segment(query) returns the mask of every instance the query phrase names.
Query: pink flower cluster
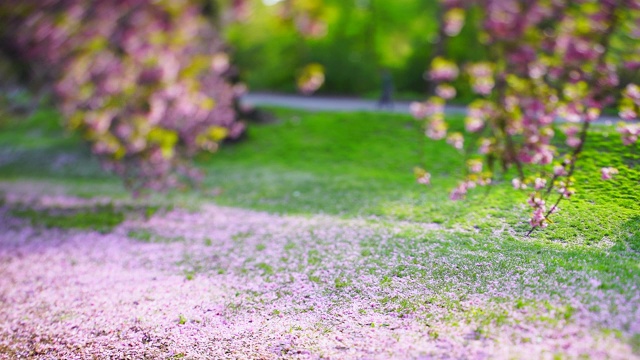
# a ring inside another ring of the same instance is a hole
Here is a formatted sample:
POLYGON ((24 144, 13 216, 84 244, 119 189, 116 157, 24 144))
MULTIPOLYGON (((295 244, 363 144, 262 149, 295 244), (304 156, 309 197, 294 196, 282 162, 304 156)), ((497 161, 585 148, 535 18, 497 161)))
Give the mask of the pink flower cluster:
POLYGON ((456 79, 459 74, 459 70, 457 65, 453 62, 445 59, 441 57, 436 57, 432 62, 430 71, 429 72, 429 76, 431 80, 439 82, 451 81, 456 79))
POLYGON ((417 178, 417 182, 420 184, 427 185, 429 185, 431 180, 431 176, 429 173, 425 173, 425 174, 417 178))
POLYGON ((447 129, 448 127, 445 121, 444 110, 444 100, 434 97, 423 103, 415 102, 411 103, 410 110, 415 118, 419 120, 423 119, 427 119, 427 124, 425 132, 426 136, 432 139, 437 140, 445 138, 447 134, 447 129))
POLYGON ((538 227, 545 228, 548 226, 548 222, 546 220, 546 208, 545 201, 538 197, 537 198, 535 193, 530 196, 528 200, 528 204, 534 209, 533 215, 530 220, 530 225, 533 227, 538 227))
POLYGON ((640 124, 636 123, 619 123, 617 130, 620 134, 622 138, 624 145, 629 146, 635 144, 638 140, 639 135, 640 137, 640 124))
POLYGON ((471 84, 473 91, 480 95, 489 96, 495 85, 494 74, 493 68, 491 64, 486 62, 480 62, 482 63, 477 63, 467 66, 467 72, 471 79, 471 84))
POLYGON ((625 120, 632 120, 640 117, 640 86, 633 84, 629 84, 625 89, 623 93, 623 99, 620 105, 620 117, 625 120))
POLYGON ((467 116, 465 119, 465 127, 466 131, 471 133, 475 133, 479 132, 484 129, 486 122, 494 117, 497 113, 494 108, 493 104, 485 100, 476 100, 469 105, 467 109, 467 116))
POLYGON ((447 143, 455 148, 459 150, 463 150, 464 144, 464 136, 459 132, 456 132, 449 134, 446 140, 447 143))
POLYGON ((457 7, 453 7, 446 12, 443 19, 444 25, 444 31, 447 36, 455 36, 459 34, 465 22, 465 13, 464 9, 457 7))
POLYGON ((298 76, 297 83, 299 91, 306 95, 309 95, 316 91, 321 87, 325 80, 324 69, 320 64, 313 63, 305 66, 302 70, 300 75, 298 76))

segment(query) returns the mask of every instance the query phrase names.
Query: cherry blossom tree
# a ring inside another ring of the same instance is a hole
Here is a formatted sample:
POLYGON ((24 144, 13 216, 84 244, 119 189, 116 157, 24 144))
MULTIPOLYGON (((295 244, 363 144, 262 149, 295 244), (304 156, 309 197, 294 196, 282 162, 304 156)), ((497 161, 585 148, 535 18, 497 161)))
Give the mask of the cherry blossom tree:
POLYGON ((0 35, 5 53, 11 53, 15 61, 27 64, 31 79, 53 85, 56 103, 66 118, 68 127, 81 133, 91 144, 93 152, 98 155, 106 167, 123 176, 126 184, 135 191, 145 188, 159 190, 198 180, 201 174, 185 160, 200 150, 215 151, 223 139, 238 137, 243 131, 243 124, 237 120, 232 106, 236 93, 225 77, 230 65, 229 57, 217 31, 203 14, 203 8, 198 2, 183 0, 109 0, 105 1, 73 0, 23 1, 0 1, 0 35))
MULTIPOLYGON (((487 60, 478 63, 458 64, 441 55, 434 58, 428 73, 429 80, 436 84, 434 96, 424 102, 411 104, 411 110, 416 118, 425 120, 425 135, 434 140, 443 139, 469 156, 464 178, 450 194, 452 200, 462 199, 472 187, 489 185, 494 181, 496 172, 514 168, 518 176, 511 182, 515 188, 530 192, 528 203, 532 210, 530 234, 534 229, 548 227, 550 215, 558 210, 559 203, 574 194, 576 164, 584 147, 590 127, 600 116, 604 108, 619 104, 622 121, 617 128, 625 145, 636 146, 640 130, 637 120, 640 113, 640 86, 627 82, 619 76, 620 71, 637 72, 640 68, 640 0, 440 0, 444 12, 441 34, 446 35, 439 41, 446 42, 446 36, 456 36, 463 27, 466 15, 471 11, 480 13, 477 24, 479 41, 489 49, 487 60), (469 105, 465 122, 465 133, 449 132, 444 113, 444 104, 457 94, 452 82, 460 77, 466 78, 478 98, 469 105), (558 146, 558 130, 566 137, 564 146, 558 146), (557 120, 563 123, 555 127, 557 120), (557 198, 550 198, 556 192, 557 198)), ((417 169, 418 183, 429 184, 430 174, 425 170, 417 169)), ((618 169, 605 167, 601 173, 602 180, 612 179, 618 169)))

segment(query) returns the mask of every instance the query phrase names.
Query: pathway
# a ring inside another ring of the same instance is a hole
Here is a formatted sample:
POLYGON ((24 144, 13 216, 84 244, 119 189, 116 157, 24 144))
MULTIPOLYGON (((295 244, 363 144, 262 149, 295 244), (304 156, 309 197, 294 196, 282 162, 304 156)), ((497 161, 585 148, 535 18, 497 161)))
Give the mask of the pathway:
MULTIPOLYGON (((313 96, 292 95, 286 94, 264 93, 258 92, 256 93, 249 93, 242 98, 242 102, 249 105, 260 106, 277 106, 307 110, 316 111, 334 111, 345 112, 364 111, 369 112, 378 111, 408 114, 410 102, 404 101, 396 101, 392 109, 386 108, 380 109, 378 105, 377 101, 364 99, 341 97, 313 96)), ((446 110, 450 113, 465 113, 464 107, 458 106, 449 106, 446 110)))
MULTIPOLYGON (((410 102, 404 101, 396 101, 392 110, 387 108, 380 109, 376 100, 340 97, 316 96, 309 96, 269 93, 257 92, 246 94, 241 100, 244 104, 256 106, 275 106, 306 110, 315 111, 325 111, 352 112, 356 111, 373 112, 382 111, 380 112, 410 114, 409 110, 410 102)), ((466 114, 466 110, 464 106, 452 105, 448 105, 445 110, 447 114, 466 114)), ((611 116, 603 116, 598 119, 597 123, 608 125, 616 124, 617 122, 622 121, 619 117, 611 116)))

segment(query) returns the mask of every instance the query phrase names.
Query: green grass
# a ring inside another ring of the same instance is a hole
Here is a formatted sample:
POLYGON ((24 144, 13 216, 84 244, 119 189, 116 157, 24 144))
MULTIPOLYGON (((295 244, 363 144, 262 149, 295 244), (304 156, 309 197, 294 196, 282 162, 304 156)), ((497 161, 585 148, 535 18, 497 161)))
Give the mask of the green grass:
POLYGON ((123 222, 125 218, 124 213, 115 209, 111 204, 106 206, 98 206, 90 208, 68 209, 52 209, 38 210, 31 208, 19 208, 11 210, 12 215, 29 220, 33 226, 43 226, 48 228, 75 229, 94 230, 105 233, 109 232, 116 226, 123 222))
MULTIPOLYGON (((410 116, 372 113, 314 113, 295 110, 273 109, 278 121, 272 124, 250 126, 246 141, 225 146, 217 154, 201 154, 195 161, 207 174, 203 192, 173 193, 158 200, 181 206, 212 200, 221 204, 283 213, 310 214, 321 213, 346 217, 364 217, 379 221, 399 220, 440 224, 445 227, 490 235, 500 231, 522 236, 528 231, 528 210, 524 203, 527 193, 513 191, 509 185, 510 175, 489 189, 475 189, 465 201, 450 202, 447 195, 460 178, 464 157, 443 141, 425 141, 417 123, 410 116), (433 174, 431 187, 417 185, 411 170, 419 164, 433 174)), ((561 212, 552 219, 556 222, 545 231, 539 231, 533 236, 558 243, 597 244, 605 241, 622 242, 635 251, 640 251, 640 155, 637 148, 624 147, 612 128, 599 127, 591 136, 578 168, 578 192, 572 201, 561 203, 561 212), (615 166, 622 172, 612 182, 599 181, 599 168, 603 166, 615 166)), ((116 178, 100 170, 99 163, 88 155, 88 148, 76 137, 61 130, 59 114, 45 108, 26 119, 6 119, 0 122, 0 181, 13 183, 36 182, 59 185, 75 195, 85 196, 106 195, 116 198, 126 198, 127 194, 116 178)), ((453 129, 461 129, 461 119, 453 117, 453 129)))
POLYGON ((118 179, 102 170, 98 161, 91 156, 90 148, 77 134, 68 132, 62 128, 63 120, 58 112, 49 108, 37 109, 32 115, 25 117, 14 117, 0 112, 0 180, 6 182, 45 181, 49 186, 53 184, 73 189, 74 194, 92 198, 97 193, 122 197, 123 191, 118 179))
MULTIPOLYGON (((278 123, 250 127, 247 141, 226 147, 218 154, 200 157, 198 163, 209 172, 205 186, 224 190, 215 200, 223 204, 287 213, 323 213, 348 217, 371 216, 381 219, 434 223, 490 234, 502 228, 522 235, 528 231, 528 209, 524 204, 528 193, 512 191, 510 184, 511 175, 489 190, 475 189, 466 201, 454 202, 448 201, 448 194, 460 178, 464 157, 443 141, 423 143, 416 124, 409 116, 368 113, 307 113, 299 111, 277 110, 278 123), (432 185, 428 188, 416 185, 411 168, 421 164, 433 174, 432 185)), ((552 218, 557 222, 547 230, 534 235, 551 241, 589 244, 609 240, 626 240, 633 249, 638 249, 640 222, 640 156, 637 150, 624 147, 612 128, 600 128, 591 135, 576 176, 579 183, 578 192, 572 201, 561 203, 561 213, 552 218), (599 180, 599 169, 604 166, 615 166, 622 172, 615 180, 607 182, 599 180)), ((460 127, 460 119, 454 119, 454 127, 460 127)))
POLYGON ((416 123, 408 117, 370 113, 340 114, 294 112, 281 110, 276 112, 281 120, 278 124, 253 126, 248 133, 249 141, 224 148, 219 154, 201 157, 199 162, 209 173, 206 185, 223 189, 217 201, 225 204, 263 209, 276 212, 317 213, 350 216, 381 216, 387 218, 441 223, 464 218, 465 214, 455 212, 463 208, 446 200, 448 191, 455 183, 460 170, 452 164, 462 164, 463 160, 451 147, 438 143, 428 144, 424 149, 427 160, 434 160, 429 167, 430 171, 439 175, 433 182, 433 187, 428 189, 417 186, 412 173, 413 167, 420 164, 421 150, 419 146, 421 139, 416 123))
POLYGON ((34 226, 41 226, 49 228, 92 230, 104 233, 108 233, 115 227, 123 222, 127 216, 141 216, 148 218, 159 210, 159 206, 115 206, 111 204, 91 206, 60 207, 42 208, 34 208, 22 204, 15 205, 11 212, 14 216, 28 220, 34 226))

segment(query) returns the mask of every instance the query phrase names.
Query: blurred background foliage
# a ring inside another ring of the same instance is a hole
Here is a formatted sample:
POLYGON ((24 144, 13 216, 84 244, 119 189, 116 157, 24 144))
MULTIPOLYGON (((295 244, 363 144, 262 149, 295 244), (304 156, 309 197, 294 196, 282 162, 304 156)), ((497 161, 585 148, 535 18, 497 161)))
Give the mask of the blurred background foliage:
MULTIPOLYGON (((321 63, 325 68, 326 82, 318 92, 326 94, 376 96, 381 85, 382 73, 386 70, 391 72, 396 90, 400 97, 417 97, 425 93, 428 85, 424 80, 423 75, 437 46, 439 21, 439 4, 432 0, 308 0, 300 1, 308 7, 320 9, 315 13, 327 28, 323 36, 305 36, 281 16, 285 1, 263 0, 249 0, 250 10, 244 21, 233 23, 226 27, 225 38, 232 48, 235 62, 241 70, 241 75, 252 90, 264 90, 290 92, 295 90, 295 73, 291 69, 298 69, 308 63, 321 63)), ((459 61, 482 60, 485 55, 484 47, 478 44, 475 35, 476 30, 467 25, 460 35, 448 44, 445 55, 459 61)), ((466 94, 463 88, 461 95, 464 100, 466 94)))
MULTIPOLYGON (((197 182, 202 176, 186 162, 199 150, 216 151, 223 139, 240 140, 245 134, 245 121, 258 120, 257 112, 242 106, 238 100, 249 86, 250 91, 295 92, 312 93, 319 87, 320 94, 379 97, 384 79, 391 75, 396 99, 420 99, 432 88, 424 75, 434 57, 441 56, 461 65, 489 59, 489 46, 480 43, 483 9, 476 6, 467 9, 465 25, 458 36, 444 40, 440 24, 445 14, 438 0, 419 0, 94 0, 0 1, 0 114, 4 108, 32 111, 40 105, 59 108, 68 129, 79 131, 109 168, 131 179, 146 177, 160 189, 184 182, 197 182)), ((628 42, 634 39, 620 35, 612 38, 612 49, 620 64, 630 55, 628 42)), ((467 104, 473 97, 465 74, 452 83, 457 89, 456 101, 467 104)), ((640 72, 636 69, 621 76, 637 81, 640 72)))

